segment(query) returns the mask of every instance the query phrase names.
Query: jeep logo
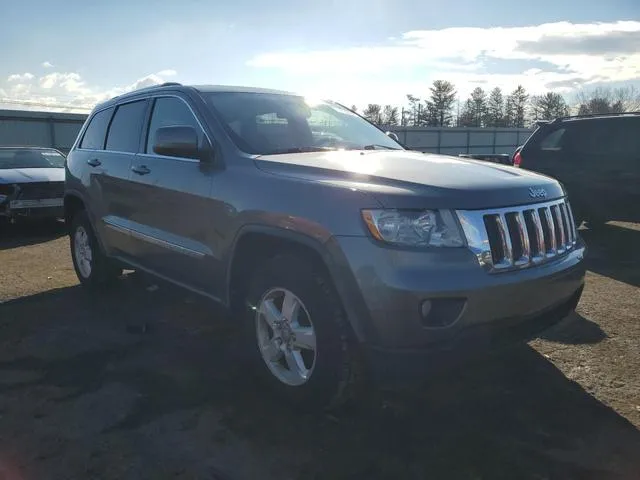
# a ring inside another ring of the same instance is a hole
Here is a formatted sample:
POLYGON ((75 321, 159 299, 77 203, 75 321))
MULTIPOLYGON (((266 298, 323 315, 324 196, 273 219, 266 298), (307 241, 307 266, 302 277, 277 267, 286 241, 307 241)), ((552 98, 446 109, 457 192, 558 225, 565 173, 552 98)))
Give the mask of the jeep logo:
POLYGON ((544 198, 548 195, 547 194, 546 190, 543 188, 536 188, 532 187, 530 188, 529 189, 529 196, 532 198, 544 198))

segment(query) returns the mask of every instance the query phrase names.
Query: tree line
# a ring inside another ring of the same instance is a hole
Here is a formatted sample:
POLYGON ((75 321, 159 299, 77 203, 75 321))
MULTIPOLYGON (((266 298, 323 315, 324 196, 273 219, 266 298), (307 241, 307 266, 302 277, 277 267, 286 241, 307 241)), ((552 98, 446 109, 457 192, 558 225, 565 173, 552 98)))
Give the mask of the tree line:
POLYGON ((480 87, 476 87, 465 101, 459 102, 454 84, 445 80, 435 80, 426 99, 422 99, 414 95, 407 95, 407 106, 399 107, 390 105, 370 104, 363 110, 362 115, 374 124, 386 126, 425 126, 502 127, 525 128, 540 120, 549 120, 574 114, 584 115, 589 114, 616 113, 640 110, 640 94, 632 87, 615 89, 597 88, 591 91, 580 91, 576 97, 576 104, 571 107, 560 93, 550 92, 540 95, 530 95, 521 84, 511 92, 506 94, 498 87, 486 91, 480 87))

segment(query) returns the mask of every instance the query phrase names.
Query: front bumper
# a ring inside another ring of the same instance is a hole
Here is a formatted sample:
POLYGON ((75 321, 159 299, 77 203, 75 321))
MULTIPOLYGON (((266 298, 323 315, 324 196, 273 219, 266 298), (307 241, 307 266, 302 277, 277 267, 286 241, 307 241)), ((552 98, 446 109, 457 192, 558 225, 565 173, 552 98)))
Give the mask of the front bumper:
MULTIPOLYGON (((488 273, 479 266, 476 257, 466 248, 435 248, 423 251, 407 251, 383 246, 365 237, 335 237, 356 284, 362 306, 356 330, 360 340, 375 357, 385 357, 385 353, 411 353, 450 349, 461 343, 489 346, 496 343, 493 339, 499 337, 514 341, 528 339, 528 333, 517 338, 515 325, 527 324, 526 332, 544 329, 552 319, 558 321, 572 310, 579 299, 584 282, 585 268, 584 263, 585 247, 581 239, 571 252, 549 263, 517 271, 494 273, 488 273), (447 317, 444 322, 428 323, 421 308, 422 303, 428 300, 434 305, 453 303, 459 308, 441 310, 447 317)), ((383 361, 371 361, 379 370, 383 361)))
POLYGON ((42 218, 60 218, 64 216, 63 198, 58 199, 53 199, 16 201, 6 201, 0 204, 0 217, 16 218, 19 217, 42 218))

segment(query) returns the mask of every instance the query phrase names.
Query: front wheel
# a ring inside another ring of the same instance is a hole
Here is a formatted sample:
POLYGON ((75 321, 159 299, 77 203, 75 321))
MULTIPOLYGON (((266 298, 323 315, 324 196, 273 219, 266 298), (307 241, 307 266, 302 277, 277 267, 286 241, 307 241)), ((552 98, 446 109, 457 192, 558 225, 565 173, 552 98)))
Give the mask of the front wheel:
POLYGON ((71 254, 75 271, 79 280, 84 286, 93 287, 102 286, 115 280, 122 273, 122 269, 115 265, 113 261, 103 254, 101 250, 86 211, 80 211, 73 218, 70 233, 70 244, 71 254))
POLYGON ((246 335, 255 367, 264 381, 278 394, 302 408, 333 407, 342 404, 352 396, 358 367, 352 336, 337 294, 321 269, 303 257, 291 255, 279 255, 269 260, 254 273, 247 296, 246 335))

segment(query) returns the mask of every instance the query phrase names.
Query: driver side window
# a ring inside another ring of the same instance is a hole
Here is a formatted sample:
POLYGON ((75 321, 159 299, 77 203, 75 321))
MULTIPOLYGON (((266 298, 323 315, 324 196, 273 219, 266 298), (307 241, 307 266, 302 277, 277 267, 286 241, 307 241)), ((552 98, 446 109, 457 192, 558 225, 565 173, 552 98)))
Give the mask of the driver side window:
POLYGON ((155 140, 156 131, 161 127, 174 126, 190 126, 196 129, 198 137, 198 144, 201 144, 203 139, 203 133, 201 128, 190 109, 184 101, 176 97, 160 97, 155 100, 148 131, 145 153, 154 154, 153 147, 155 140))

